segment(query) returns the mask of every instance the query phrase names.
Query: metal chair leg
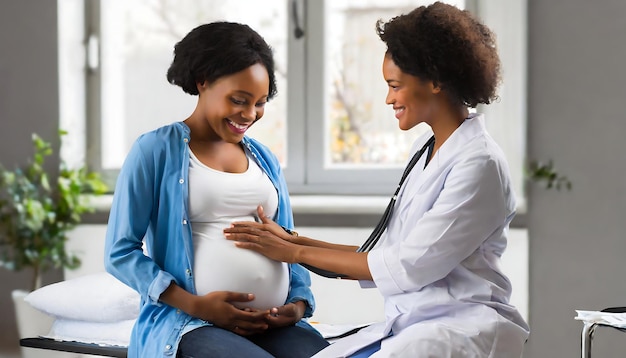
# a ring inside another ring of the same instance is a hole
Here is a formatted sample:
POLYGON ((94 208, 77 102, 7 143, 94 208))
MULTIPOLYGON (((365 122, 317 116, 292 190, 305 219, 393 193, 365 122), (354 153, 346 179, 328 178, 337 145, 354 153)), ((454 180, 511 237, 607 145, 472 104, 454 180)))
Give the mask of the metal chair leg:
POLYGON ((585 323, 582 330, 581 341, 581 358, 591 358, 591 348, 593 336, 595 329, 597 325, 596 323, 585 323))

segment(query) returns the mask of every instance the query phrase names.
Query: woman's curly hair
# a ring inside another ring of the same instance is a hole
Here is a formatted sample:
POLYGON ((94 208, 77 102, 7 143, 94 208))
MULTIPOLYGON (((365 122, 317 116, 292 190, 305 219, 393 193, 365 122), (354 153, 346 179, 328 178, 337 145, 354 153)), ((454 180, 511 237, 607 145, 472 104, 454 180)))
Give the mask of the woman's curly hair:
POLYGON ((277 92, 272 49, 259 34, 246 25, 232 22, 214 22, 196 27, 191 31, 180 41, 174 46, 174 58, 167 72, 167 80, 172 84, 180 86, 184 92, 194 95, 198 95, 197 83, 212 82, 222 77, 236 73, 258 63, 262 64, 267 70, 269 78, 268 100, 273 98, 277 92))
POLYGON ((425 80, 431 81, 445 90, 453 101, 474 108, 480 103, 488 104, 497 97, 495 92, 500 80, 500 62, 497 51, 494 34, 468 12, 447 4, 437 2, 431 5, 419 7, 409 13, 398 16, 385 23, 379 20, 376 25, 377 34, 387 46, 387 52, 398 67, 404 72, 425 80))

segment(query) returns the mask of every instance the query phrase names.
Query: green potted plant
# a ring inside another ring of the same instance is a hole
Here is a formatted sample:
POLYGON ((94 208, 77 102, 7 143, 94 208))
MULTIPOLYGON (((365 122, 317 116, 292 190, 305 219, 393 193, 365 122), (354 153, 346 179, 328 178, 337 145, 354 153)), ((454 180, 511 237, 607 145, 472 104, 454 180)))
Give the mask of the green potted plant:
MULTIPOLYGON (((94 207, 90 202, 91 196, 106 193, 107 187, 97 173, 91 172, 85 167, 77 168, 70 168, 62 161, 58 171, 54 171, 54 176, 44 168, 45 159, 53 153, 50 143, 33 133, 32 138, 35 153, 24 166, 10 170, 0 164, 0 265, 8 270, 20 271, 26 269, 32 270, 31 291, 41 287, 41 274, 52 268, 77 268, 81 261, 73 254, 66 251, 67 234, 80 223, 82 214, 93 211, 94 207)), ((47 333, 45 326, 53 323, 49 317, 38 317, 34 320, 35 310, 22 300, 30 291, 16 290, 13 293, 20 337, 36 334, 47 333), (35 329, 23 326, 35 320, 35 329), (49 319, 48 323, 41 322, 49 319)), ((61 136, 67 133, 60 131, 61 136)))
MULTIPOLYGON (((25 167, 9 170, 0 165, 0 264, 10 270, 21 270, 29 267, 34 271, 30 287, 32 291, 41 285, 41 274, 51 268, 75 268, 81 263, 76 256, 65 251, 65 244, 67 240, 67 232, 80 223, 82 214, 95 210, 89 200, 89 194, 96 195, 105 193, 107 188, 97 173, 91 172, 84 167, 74 169, 68 168, 62 161, 57 178, 51 178, 44 166, 45 158, 53 153, 51 145, 36 134, 32 134, 34 154, 25 167)), ((60 131, 61 137, 66 132, 60 131)))
POLYGON ((568 177, 557 172, 554 168, 553 162, 544 163, 536 161, 532 161, 528 164, 527 171, 527 177, 532 182, 543 183, 546 189, 550 189, 554 188, 560 191, 562 187, 568 190, 568 191, 572 189, 572 184, 568 177))

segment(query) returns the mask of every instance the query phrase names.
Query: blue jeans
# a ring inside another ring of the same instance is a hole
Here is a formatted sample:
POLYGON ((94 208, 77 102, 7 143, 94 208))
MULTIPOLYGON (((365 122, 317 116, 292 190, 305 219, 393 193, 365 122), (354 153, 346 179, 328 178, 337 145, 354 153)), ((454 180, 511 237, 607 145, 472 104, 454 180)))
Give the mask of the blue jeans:
POLYGON ((261 334, 245 337, 214 326, 205 326, 193 330, 183 335, 179 345, 177 358, 203 358, 207 357, 226 358, 236 357, 285 358, 308 358, 327 346, 328 342, 315 332, 296 326, 290 326, 271 329, 261 334))

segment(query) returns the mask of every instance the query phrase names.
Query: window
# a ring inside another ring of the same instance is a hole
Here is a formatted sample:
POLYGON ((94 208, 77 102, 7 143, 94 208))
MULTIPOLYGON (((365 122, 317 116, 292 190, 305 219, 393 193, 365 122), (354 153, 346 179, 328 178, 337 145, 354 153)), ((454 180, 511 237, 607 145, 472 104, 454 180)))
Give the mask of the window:
MULTIPOLYGON (((321 2, 308 0, 306 15, 306 53, 310 54, 306 59, 306 98, 304 115, 288 118, 302 119, 289 134, 297 137, 302 144, 298 146, 290 146, 290 152, 299 158, 296 169, 287 165, 286 171, 292 191, 308 193, 318 193, 389 194, 393 191, 407 158, 412 143, 426 128, 416 128, 408 132, 399 131, 391 107, 385 104, 387 86, 382 76, 381 66, 385 47, 375 32, 375 24, 378 19, 387 20, 398 14, 410 11, 418 4, 426 4, 432 1, 396 0, 346 0, 321 2)), ((448 1, 462 7, 465 1, 448 1)))
MULTIPOLYGON (((135 1, 59 0, 59 17, 80 20, 80 14, 84 14, 84 25, 76 25, 75 31, 61 28, 61 75, 79 91, 61 88, 65 127, 78 128, 77 135, 87 134, 87 141, 74 140, 69 153, 77 153, 86 145, 88 162, 114 180, 130 146, 139 134, 171 122, 183 120, 193 111, 197 97, 188 95, 166 81, 165 74, 172 59, 172 46, 196 25, 216 20, 226 20, 246 23, 259 32, 275 50, 279 95, 266 106, 265 116, 248 133, 272 148, 281 161, 292 193, 339 194, 389 194, 396 184, 412 143, 425 129, 419 127, 408 132, 398 130, 392 109, 384 103, 387 88, 380 72, 384 47, 375 32, 376 19, 386 20, 428 1, 402 0, 280 0, 269 2, 250 0, 151 0, 135 1), (81 47, 81 41, 86 45, 86 58, 74 58, 64 52, 81 47), (87 85, 81 85, 81 59, 87 64, 87 85), (85 109, 77 104, 81 86, 87 100, 85 109), (83 111, 87 113, 87 127, 76 124, 83 111), (85 28, 84 41, 76 36, 85 28)), ((449 2, 476 12, 497 32, 505 77, 500 102, 478 111, 487 111, 490 132, 507 153, 519 198, 523 198, 523 172, 525 129, 525 47, 525 2, 502 3, 484 0, 460 1, 449 2)))

